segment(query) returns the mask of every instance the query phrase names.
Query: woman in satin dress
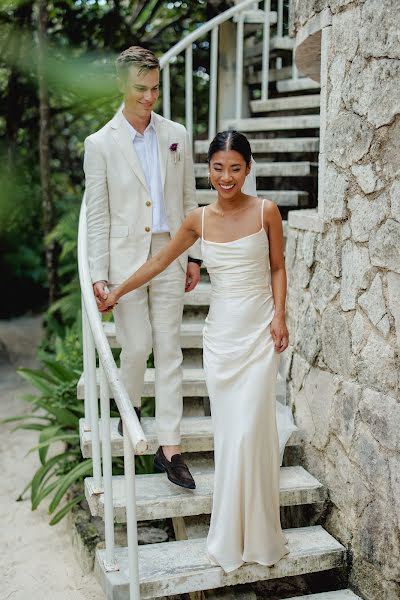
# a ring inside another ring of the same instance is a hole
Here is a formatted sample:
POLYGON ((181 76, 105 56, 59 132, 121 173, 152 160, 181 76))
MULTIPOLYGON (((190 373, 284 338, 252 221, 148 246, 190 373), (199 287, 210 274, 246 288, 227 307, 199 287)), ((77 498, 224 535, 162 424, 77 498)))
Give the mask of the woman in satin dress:
POLYGON ((143 285, 160 273, 200 237, 203 259, 211 279, 211 302, 203 333, 204 370, 210 399, 214 438, 215 480, 210 528, 207 540, 207 553, 211 563, 219 565, 228 573, 248 562, 271 566, 289 553, 288 542, 280 524, 279 483, 280 458, 276 411, 275 391, 280 355, 288 347, 288 333, 285 321, 286 276, 284 263, 282 222, 278 208, 272 201, 243 193, 242 189, 251 169, 251 150, 247 137, 235 131, 217 133, 210 146, 208 154, 209 178, 217 193, 217 200, 209 206, 197 209, 188 216, 175 236, 166 246, 123 283, 111 292, 100 309, 104 310, 114 305, 121 296, 143 285))

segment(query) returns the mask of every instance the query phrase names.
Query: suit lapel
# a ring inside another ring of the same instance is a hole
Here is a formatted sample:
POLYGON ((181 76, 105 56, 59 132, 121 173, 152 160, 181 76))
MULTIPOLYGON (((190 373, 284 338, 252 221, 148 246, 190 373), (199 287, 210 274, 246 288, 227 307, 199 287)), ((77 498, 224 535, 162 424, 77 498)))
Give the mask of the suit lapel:
POLYGON ((122 114, 122 110, 119 110, 118 112, 112 120, 111 125, 112 134, 113 138, 121 150, 125 158, 137 177, 149 194, 143 170, 141 166, 131 138, 129 134, 128 128, 124 122, 124 118, 122 114))
POLYGON ((169 148, 169 134, 168 129, 167 122, 161 119, 158 115, 154 113, 154 123, 156 131, 157 136, 159 159, 161 180, 163 189, 165 184, 166 176, 166 170, 169 148))

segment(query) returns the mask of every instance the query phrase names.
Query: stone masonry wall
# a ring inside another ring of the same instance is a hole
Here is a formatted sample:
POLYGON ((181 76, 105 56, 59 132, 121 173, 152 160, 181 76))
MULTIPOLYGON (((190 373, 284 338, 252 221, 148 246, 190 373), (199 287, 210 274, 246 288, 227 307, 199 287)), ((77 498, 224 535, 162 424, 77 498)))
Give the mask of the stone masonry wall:
POLYGON ((316 12, 329 8, 332 14, 327 59, 326 100, 321 116, 325 121, 324 141, 323 208, 318 217, 322 223, 320 230, 297 218, 289 228, 286 253, 289 282, 288 315, 292 347, 289 381, 290 398, 297 423, 305 435, 305 466, 328 487, 332 504, 324 526, 350 550, 350 585, 367 600, 399 600, 400 593, 400 313, 400 7, 396 0, 334 1, 298 0, 291 3, 295 10, 293 21, 297 30, 316 12))

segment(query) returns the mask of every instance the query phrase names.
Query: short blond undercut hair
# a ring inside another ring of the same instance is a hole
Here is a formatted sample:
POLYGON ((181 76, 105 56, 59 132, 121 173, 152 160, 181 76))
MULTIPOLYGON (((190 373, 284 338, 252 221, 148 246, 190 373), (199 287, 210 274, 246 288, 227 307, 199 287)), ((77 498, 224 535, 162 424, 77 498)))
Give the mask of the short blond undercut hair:
POLYGON ((131 46, 120 54, 116 60, 115 63, 117 75, 120 79, 126 79, 130 67, 134 66, 138 68, 138 75, 147 70, 160 69, 159 61, 152 51, 139 46, 131 46))

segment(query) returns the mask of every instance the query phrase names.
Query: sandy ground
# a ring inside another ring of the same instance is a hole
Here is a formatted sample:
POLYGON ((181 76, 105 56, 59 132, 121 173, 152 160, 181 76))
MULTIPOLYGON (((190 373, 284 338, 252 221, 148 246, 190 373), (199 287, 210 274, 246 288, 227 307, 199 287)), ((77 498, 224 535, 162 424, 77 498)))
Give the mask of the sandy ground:
MULTIPOLYGON (((28 450, 37 442, 37 432, 23 431, 11 432, 13 425, 0 425, 0 471, 1 475, 0 498, 0 598, 4 600, 103 600, 104 596, 93 575, 83 575, 79 565, 74 557, 66 520, 53 527, 48 525, 48 517, 45 505, 32 513, 29 500, 16 502, 16 498, 30 479, 38 464, 37 452, 27 455, 28 450)), ((0 419, 29 412, 29 405, 20 399, 20 395, 31 390, 15 372, 15 366, 34 366, 33 350, 40 331, 40 320, 23 318, 9 322, 0 322, 0 419)))

